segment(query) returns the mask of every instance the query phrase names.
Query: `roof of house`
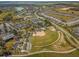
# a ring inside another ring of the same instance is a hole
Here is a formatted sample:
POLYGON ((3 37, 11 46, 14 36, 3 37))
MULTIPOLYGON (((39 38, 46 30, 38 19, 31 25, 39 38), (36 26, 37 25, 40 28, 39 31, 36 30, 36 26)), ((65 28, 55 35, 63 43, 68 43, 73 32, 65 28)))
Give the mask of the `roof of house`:
POLYGON ((14 37, 14 34, 9 34, 9 33, 5 35, 1 38, 6 41, 6 40, 10 40, 9 39, 14 37))

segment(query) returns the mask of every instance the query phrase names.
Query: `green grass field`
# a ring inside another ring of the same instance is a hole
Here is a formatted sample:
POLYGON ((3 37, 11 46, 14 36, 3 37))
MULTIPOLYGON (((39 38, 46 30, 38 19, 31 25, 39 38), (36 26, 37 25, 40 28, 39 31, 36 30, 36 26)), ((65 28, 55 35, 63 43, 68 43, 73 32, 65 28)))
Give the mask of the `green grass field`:
POLYGON ((57 39, 59 35, 57 31, 51 31, 47 29, 45 32, 46 33, 45 36, 40 37, 36 36, 33 36, 31 41, 32 45, 32 48, 30 52, 34 52, 39 51, 45 48, 48 49, 49 48, 49 44, 50 44, 57 40, 57 39), (36 46, 37 46, 37 47, 36 48, 36 46))
POLYGON ((57 40, 58 36, 58 32, 54 31, 46 30, 45 33, 46 33, 45 36, 40 37, 38 36, 33 36, 31 41, 33 46, 44 46, 50 44, 56 40, 57 40))

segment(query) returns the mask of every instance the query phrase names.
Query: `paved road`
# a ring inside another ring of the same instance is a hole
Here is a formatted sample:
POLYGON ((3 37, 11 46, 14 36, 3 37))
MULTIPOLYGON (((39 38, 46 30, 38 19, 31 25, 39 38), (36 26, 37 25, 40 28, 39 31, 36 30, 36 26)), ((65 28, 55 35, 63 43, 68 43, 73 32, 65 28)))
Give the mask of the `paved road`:
POLYGON ((55 11, 56 10, 51 10, 47 11, 48 10, 42 12, 47 12, 47 14, 51 14, 49 13, 54 14, 55 14, 63 16, 75 17, 78 17, 76 15, 64 13, 55 11))
POLYGON ((66 23, 54 17, 49 16, 45 15, 47 14, 41 13, 41 15, 47 18, 52 19, 54 20, 52 21, 59 24, 60 23, 64 25, 66 23))
POLYGON ((61 36, 61 32, 58 32, 58 36, 59 35, 57 39, 53 42, 47 45, 43 46, 33 46, 38 48, 39 47, 43 47, 48 46, 53 44, 59 40, 61 40, 59 39, 63 36, 61 36))
MULTIPOLYGON (((79 49, 79 41, 74 37, 67 31, 63 28, 59 26, 55 23, 54 24, 53 20, 59 20, 53 17, 48 16, 43 13, 41 13, 42 16, 46 18, 50 18, 49 19, 48 21, 54 26, 64 33, 65 35, 69 35, 67 36, 72 38, 74 39, 68 39, 69 42, 77 48, 79 49), (74 41, 73 42, 73 40, 74 40, 74 41), (75 42, 76 42, 76 43, 75 44, 75 42)), ((39 18, 43 19, 43 18, 36 14, 39 18)))
POLYGON ((65 23, 69 26, 71 26, 79 24, 79 19, 77 20, 72 21, 65 23))
MULTIPOLYGON (((52 12, 52 15, 54 13, 54 14, 57 14, 62 16, 63 15, 63 16, 69 16, 70 17, 70 16, 73 16, 75 18, 71 19, 68 22, 66 22, 67 23, 63 22, 63 23, 67 24, 68 26, 72 26, 76 24, 79 24, 79 17, 72 14, 70 15, 70 14, 64 14, 64 13, 61 13, 59 12, 57 13, 56 11, 49 11, 52 12)), ((62 22, 61 20, 57 20, 57 21, 62 22)), ((44 13, 46 15, 47 13, 44 13)), ((47 17, 49 17, 48 15, 47 17)), ((51 19, 52 17, 50 17, 51 19)), ((54 16, 53 18, 55 18, 54 16)), ((43 12, 42 12, 43 13, 43 12)))
POLYGON ((27 54, 23 55, 11 55, 11 57, 20 56, 28 56, 36 54, 45 53, 45 52, 50 53, 69 53, 75 51, 77 49, 71 49, 73 50, 63 51, 39 51, 31 53, 29 53, 26 55, 27 54))
POLYGON ((5 23, 7 27, 11 27, 10 28, 15 30, 18 31, 18 29, 16 29, 13 25, 9 23, 5 23))

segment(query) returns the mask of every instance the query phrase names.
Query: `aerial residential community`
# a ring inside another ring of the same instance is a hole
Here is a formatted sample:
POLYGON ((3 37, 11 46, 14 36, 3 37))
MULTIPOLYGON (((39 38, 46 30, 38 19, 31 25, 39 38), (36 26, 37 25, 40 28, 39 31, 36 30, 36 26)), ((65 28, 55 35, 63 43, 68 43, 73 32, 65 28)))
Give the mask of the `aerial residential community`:
POLYGON ((32 57, 61 57, 79 56, 79 2, 77 1, 72 1, 68 2, 66 1, 57 1, 59 2, 53 1, 47 1, 43 2, 43 1, 12 1, 4 1, 6 2, 1 1, 0 4, 0 56, 8 56, 15 57, 19 56, 32 57))

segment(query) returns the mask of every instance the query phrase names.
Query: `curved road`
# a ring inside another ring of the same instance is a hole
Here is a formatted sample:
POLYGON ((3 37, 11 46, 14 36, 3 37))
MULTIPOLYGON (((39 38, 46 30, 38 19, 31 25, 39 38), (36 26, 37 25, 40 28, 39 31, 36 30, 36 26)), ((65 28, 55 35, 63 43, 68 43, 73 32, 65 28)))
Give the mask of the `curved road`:
POLYGON ((58 36, 59 35, 57 39, 53 42, 47 45, 43 46, 33 46, 38 48, 39 47, 43 47, 48 46, 53 44, 59 40, 60 40, 61 36, 62 37, 60 32, 58 32, 58 36))
MULTIPOLYGON (((56 18, 48 16, 43 13, 40 13, 40 15, 42 15, 43 17, 42 17, 37 14, 38 11, 37 12, 35 12, 35 15, 39 18, 45 20, 45 18, 48 18, 48 20, 54 26, 58 29, 63 32, 65 35, 68 35, 68 37, 74 38, 73 39, 68 39, 69 42, 71 43, 73 46, 75 46, 77 49, 79 49, 79 41, 74 37, 67 31, 65 29, 57 25, 56 23, 53 22, 53 19, 56 20, 56 18), (44 18, 44 17, 46 17, 44 18), (74 40, 74 41, 73 41, 74 40), (76 42, 76 43, 75 43, 76 42)), ((59 20, 57 19, 57 20, 59 20)))
MULTIPOLYGON (((59 29, 59 30, 62 31, 64 34, 67 35, 67 37, 70 37, 73 38, 75 42, 77 42, 75 43, 71 39, 68 39, 68 40, 72 45, 74 45, 76 48, 79 48, 78 46, 79 46, 79 43, 77 39, 74 37, 70 33, 64 30, 62 27, 58 26, 57 24, 53 23, 53 19, 55 20, 56 18, 54 18, 52 17, 52 20, 51 17, 48 16, 44 14, 41 14, 42 16, 44 16, 44 17, 39 16, 36 11, 34 14, 36 15, 36 17, 42 19, 42 20, 45 20, 45 18, 49 18, 50 20, 48 20, 52 25, 59 29), (44 17, 46 17, 44 18, 44 17), (77 43, 77 44, 76 43, 77 43)), ((27 55, 12 55, 12 56, 29 56, 29 55, 38 54, 38 53, 49 52, 51 53, 53 52, 53 53, 69 53, 74 51, 77 50, 75 48, 74 49, 68 50, 67 51, 37 51, 37 52, 29 53, 27 55)), ((57 19, 58 20, 58 19, 57 19)))

